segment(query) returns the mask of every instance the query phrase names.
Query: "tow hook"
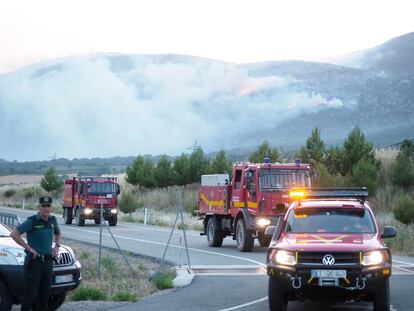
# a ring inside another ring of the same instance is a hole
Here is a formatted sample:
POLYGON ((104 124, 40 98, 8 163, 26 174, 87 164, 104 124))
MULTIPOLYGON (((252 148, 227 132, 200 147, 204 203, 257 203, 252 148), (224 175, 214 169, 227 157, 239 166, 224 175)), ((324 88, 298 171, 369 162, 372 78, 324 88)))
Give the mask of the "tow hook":
POLYGON ((292 283, 292 287, 295 289, 299 289, 301 286, 301 277, 291 277, 292 283))
POLYGON ((365 288, 366 284, 365 285, 366 278, 357 278, 356 281, 356 288, 360 290, 363 290, 365 288), (360 284, 360 280, 361 282, 363 284, 360 284))

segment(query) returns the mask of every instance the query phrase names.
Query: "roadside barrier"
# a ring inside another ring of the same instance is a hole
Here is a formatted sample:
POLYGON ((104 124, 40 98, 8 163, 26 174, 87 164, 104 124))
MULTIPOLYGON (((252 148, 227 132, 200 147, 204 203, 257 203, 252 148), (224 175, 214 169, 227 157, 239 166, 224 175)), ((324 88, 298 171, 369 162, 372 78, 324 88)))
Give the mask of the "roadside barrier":
POLYGON ((15 214, 0 212, 0 222, 6 225, 6 226, 14 228, 15 227, 21 223, 20 217, 16 214, 15 214))

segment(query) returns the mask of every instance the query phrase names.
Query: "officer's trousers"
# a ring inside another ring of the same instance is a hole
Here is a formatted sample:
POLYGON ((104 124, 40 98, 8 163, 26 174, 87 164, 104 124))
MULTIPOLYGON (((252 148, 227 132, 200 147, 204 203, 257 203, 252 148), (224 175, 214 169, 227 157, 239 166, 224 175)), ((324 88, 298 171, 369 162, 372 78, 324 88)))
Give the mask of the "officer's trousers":
POLYGON ((42 311, 48 311, 48 301, 52 282, 53 262, 52 258, 44 259, 37 257, 33 260, 30 256, 26 256, 24 265, 25 283, 25 289, 24 296, 21 307, 21 311, 27 311, 31 310, 42 311))

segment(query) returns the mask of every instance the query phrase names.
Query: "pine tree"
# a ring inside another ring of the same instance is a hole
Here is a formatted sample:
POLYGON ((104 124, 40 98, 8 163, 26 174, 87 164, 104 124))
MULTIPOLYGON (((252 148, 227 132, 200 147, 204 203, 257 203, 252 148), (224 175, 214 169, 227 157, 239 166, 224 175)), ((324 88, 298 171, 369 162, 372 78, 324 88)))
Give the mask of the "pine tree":
POLYGON ((49 167, 46 171, 43 178, 41 180, 41 186, 44 190, 48 192, 60 190, 63 186, 63 185, 62 181, 60 181, 57 175, 56 171, 53 167, 49 167))
POLYGON ((265 139, 262 144, 260 144, 256 150, 250 154, 249 159, 250 162, 255 163, 263 163, 264 159, 265 158, 269 158, 272 163, 279 162, 280 162, 280 156, 278 150, 275 148, 271 148, 267 140, 265 139))
POLYGON ((162 155, 157 164, 154 170, 154 175, 156 186, 159 187, 164 188, 173 185, 173 177, 172 164, 171 162, 166 155, 162 155))
POLYGON ((232 168, 232 164, 231 161, 227 159, 226 154, 224 150, 220 150, 216 156, 213 160, 211 166, 211 172, 214 174, 219 174, 228 173, 230 176, 232 168))

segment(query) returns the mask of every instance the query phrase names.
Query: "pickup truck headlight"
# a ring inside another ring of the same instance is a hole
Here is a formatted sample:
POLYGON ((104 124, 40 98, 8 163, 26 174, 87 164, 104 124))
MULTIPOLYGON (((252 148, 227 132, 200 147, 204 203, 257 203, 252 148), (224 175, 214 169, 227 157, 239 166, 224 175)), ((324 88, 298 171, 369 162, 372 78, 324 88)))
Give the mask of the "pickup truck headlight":
POLYGON ((388 256, 383 252, 381 251, 374 251, 370 252, 363 254, 362 261, 362 265, 365 266, 377 265, 380 264, 385 261, 388 256))
POLYGON ((294 253, 292 252, 287 251, 283 250, 274 250, 271 254, 270 259, 272 263, 277 264, 289 266, 292 266, 296 264, 296 261, 294 253))

